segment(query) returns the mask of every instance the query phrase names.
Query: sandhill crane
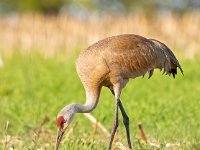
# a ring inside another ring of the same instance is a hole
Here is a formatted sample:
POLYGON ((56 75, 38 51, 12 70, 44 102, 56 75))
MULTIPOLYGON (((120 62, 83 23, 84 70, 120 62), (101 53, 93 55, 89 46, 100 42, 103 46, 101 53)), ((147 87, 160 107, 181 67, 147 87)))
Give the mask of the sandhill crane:
POLYGON ((118 126, 118 107, 121 112, 123 117, 123 121, 126 131, 127 139, 129 148, 132 148, 131 144, 129 126, 129 119, 124 109, 120 99, 120 95, 122 90, 126 85, 130 78, 135 78, 140 76, 144 76, 148 72, 150 78, 153 74, 154 69, 157 68, 161 70, 164 69, 163 72, 167 75, 172 75, 174 78, 177 73, 177 69, 178 67, 183 75, 183 71, 178 61, 175 56, 169 48, 164 44, 154 39, 148 39, 138 35, 128 34, 113 36, 102 40, 90 46, 84 51, 81 53, 76 61, 76 66, 77 72, 84 87, 86 95, 86 102, 84 105, 75 103, 66 106, 58 113, 57 120, 58 131, 55 149, 58 149, 60 142, 65 131, 71 122, 73 117, 77 113, 87 113, 92 111, 97 106, 101 89, 103 86, 108 87, 114 96, 116 101, 115 114, 115 120, 113 129, 111 135, 109 145, 109 149, 111 149, 112 144, 114 137, 116 131, 118 126))

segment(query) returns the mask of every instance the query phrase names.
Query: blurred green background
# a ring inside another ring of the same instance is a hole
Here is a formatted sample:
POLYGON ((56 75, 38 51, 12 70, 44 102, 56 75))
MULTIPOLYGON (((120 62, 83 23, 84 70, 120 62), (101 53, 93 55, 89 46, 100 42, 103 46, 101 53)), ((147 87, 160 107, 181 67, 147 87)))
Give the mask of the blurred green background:
POLYGON ((12 0, 1 0, 0 5, 0 13, 16 12, 18 13, 35 12, 55 14, 59 13, 64 10, 69 11, 75 11, 72 13, 76 13, 77 10, 81 10, 91 12, 97 11, 95 12, 103 13, 106 11, 112 13, 128 13, 134 11, 142 11, 153 12, 163 10, 168 10, 177 12, 182 13, 189 10, 199 9, 200 3, 198 0, 165 0, 161 1, 157 0, 151 0, 147 1, 143 0, 138 1, 136 0, 108 0, 110 1, 102 0, 17 0, 13 2, 12 0))
MULTIPOLYGON (((199 71, 200 67, 200 0, 151 0, 147 1, 125 0, 39 0, 1 0, 0 3, 0 143, 1 141, 0 149, 53 149, 55 138, 57 128, 55 122, 57 114, 61 108, 70 103, 74 102, 85 103, 85 97, 84 90, 76 72, 75 65, 75 61, 79 53, 95 42, 106 37, 116 35, 129 33, 142 35, 148 38, 154 38, 166 44, 174 53, 177 57, 184 71, 184 77, 179 72, 176 79, 166 76, 162 76, 161 71, 156 71, 153 77, 149 80, 145 77, 131 80, 123 92, 121 98, 128 114, 130 118, 131 137, 134 149, 155 149, 155 147, 142 143, 138 129, 137 124, 142 122, 148 141, 155 143, 162 149, 182 149, 195 150, 200 149, 200 123, 199 119, 200 113, 200 86, 200 75, 199 71)), ((66 134, 60 149, 106 149, 108 144, 109 138, 98 128, 93 124, 82 114, 77 114, 69 129, 70 132, 66 134)), ((96 119, 104 125, 106 129, 110 132, 112 127, 114 116, 114 98, 107 88, 103 88, 101 94, 99 103, 97 107, 92 113, 96 119)), ((121 116, 120 117, 120 124, 116 140, 122 142, 126 147, 126 137, 121 116)), ((115 145, 113 149, 118 149, 115 145)))

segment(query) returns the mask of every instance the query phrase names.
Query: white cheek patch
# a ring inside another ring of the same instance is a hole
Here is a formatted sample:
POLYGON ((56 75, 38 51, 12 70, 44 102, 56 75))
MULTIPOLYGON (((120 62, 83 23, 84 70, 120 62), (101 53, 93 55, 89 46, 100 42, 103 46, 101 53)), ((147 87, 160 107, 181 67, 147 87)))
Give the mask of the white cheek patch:
POLYGON ((67 117, 65 116, 64 115, 64 120, 67 121, 67 117))

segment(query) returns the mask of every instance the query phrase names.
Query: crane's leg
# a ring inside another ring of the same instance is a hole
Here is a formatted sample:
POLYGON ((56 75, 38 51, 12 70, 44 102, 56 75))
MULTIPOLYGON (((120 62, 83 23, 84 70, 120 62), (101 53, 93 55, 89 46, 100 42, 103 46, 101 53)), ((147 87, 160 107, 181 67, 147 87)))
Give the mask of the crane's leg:
POLYGON ((112 90, 115 97, 116 103, 115 107, 116 105, 115 116, 115 120, 113 129, 111 134, 109 146, 109 150, 111 149, 113 140, 114 140, 114 137, 119 123, 118 122, 118 112, 120 97, 122 86, 122 80, 118 80, 120 81, 116 83, 111 87, 110 86, 111 92, 112 90))
MULTIPOLYGON (((132 147, 130 137, 130 133, 129 122, 129 118, 125 111, 125 110, 120 99, 118 99, 118 103, 120 110, 122 114, 124 126, 125 126, 126 130, 127 139, 129 148, 132 149, 132 147)), ((113 95, 115 95, 115 93, 113 87, 109 87, 110 90, 113 95)))
POLYGON ((121 102, 121 100, 119 100, 119 104, 118 104, 122 114, 123 118, 123 122, 126 129, 126 132, 128 144, 129 148, 132 149, 132 147, 130 137, 130 133, 129 122, 129 118, 125 111, 121 102))
POLYGON ((114 123, 114 127, 113 127, 110 139, 109 148, 109 150, 111 150, 113 139, 114 141, 114 137, 118 126, 118 111, 119 103, 119 99, 117 99, 116 102, 116 107, 115 112, 116 114, 114 123))

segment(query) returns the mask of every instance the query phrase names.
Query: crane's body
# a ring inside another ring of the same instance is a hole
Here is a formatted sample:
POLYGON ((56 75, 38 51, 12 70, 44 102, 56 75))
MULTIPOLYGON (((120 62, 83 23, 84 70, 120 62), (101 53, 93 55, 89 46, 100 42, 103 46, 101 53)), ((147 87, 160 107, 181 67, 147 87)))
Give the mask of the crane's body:
POLYGON ((128 34, 124 35, 110 37, 100 41, 92 45, 82 52, 76 62, 76 66, 78 74, 84 86, 95 86, 107 86, 107 87, 111 86, 116 82, 122 79, 128 80, 130 78, 134 78, 139 76, 143 76, 147 72, 151 73, 156 67, 160 69, 164 68, 166 73, 169 74, 173 73, 172 70, 180 66, 177 60, 171 51, 162 43, 152 39, 147 39, 143 37, 136 35, 128 34))
POLYGON ((80 113, 91 112, 95 108, 98 103, 100 93, 102 86, 108 87, 114 95, 116 100, 116 119, 114 128, 111 137, 109 148, 110 150, 114 135, 118 125, 118 106, 122 113, 124 119, 124 123, 126 128, 129 147, 131 148, 130 136, 129 134, 128 117, 125 112, 120 99, 120 95, 122 90, 130 78, 135 78, 139 76, 144 76, 148 71, 149 75, 149 79, 151 77, 155 68, 157 68, 161 70, 164 69, 164 73, 168 75, 173 75, 174 78, 177 73, 177 66, 183 74, 183 71, 178 61, 172 52, 167 46, 160 42, 156 40, 152 39, 147 39, 141 36, 130 34, 124 34, 126 35, 113 36, 100 41, 92 45, 82 52, 76 61, 76 66, 77 72, 84 87, 86 94, 86 105, 76 104, 71 104, 66 106, 62 109, 58 115, 57 123, 60 128, 64 128, 63 124, 67 121, 67 127, 75 113, 80 113))

